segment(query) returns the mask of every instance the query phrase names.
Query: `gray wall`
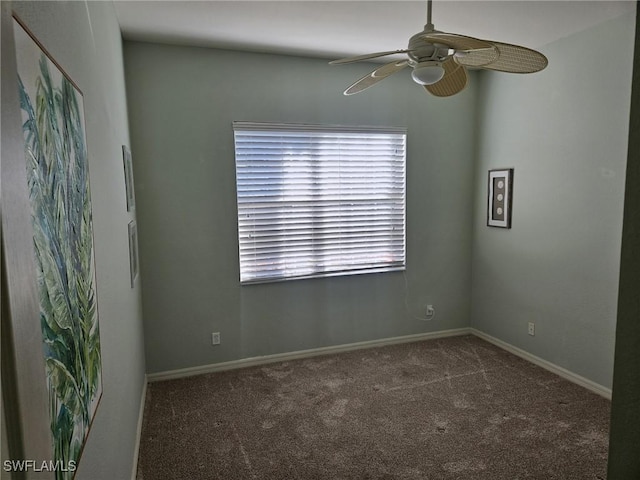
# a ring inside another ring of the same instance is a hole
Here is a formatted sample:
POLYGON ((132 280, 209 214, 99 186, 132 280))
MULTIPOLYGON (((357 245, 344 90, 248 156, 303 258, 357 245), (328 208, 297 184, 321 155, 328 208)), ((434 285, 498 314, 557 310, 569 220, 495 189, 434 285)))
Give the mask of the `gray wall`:
POLYGON ((471 326, 609 388, 612 377, 623 203, 635 18, 629 14, 545 46, 541 49, 549 57, 549 66, 544 72, 524 77, 488 73, 482 75, 479 90, 478 149, 473 242, 471 326), (486 227, 487 169, 514 166, 513 228, 506 230, 486 227), (527 322, 536 322, 536 337, 527 336, 527 322))
MULTIPOLYGON (((121 38, 112 2, 3 2, 3 43, 7 27, 12 22, 7 17, 12 7, 21 18, 83 91, 92 196, 97 280, 97 292, 102 351, 103 395, 82 456, 76 478, 93 480, 130 478, 133 466, 137 423, 145 372, 140 287, 130 288, 128 254, 127 224, 134 216, 126 211, 121 145, 129 143, 121 38)), ((23 142, 20 130, 21 118, 16 95, 5 96, 5 84, 15 83, 16 74, 12 51, 5 51, 3 44, 2 73, 3 215, 8 204, 12 206, 12 217, 3 216, 3 232, 16 231, 30 225, 29 210, 15 211, 4 177, 6 161, 20 161, 20 156, 5 157, 5 144, 19 145, 23 142)), ((17 244, 13 235, 3 237, 4 256, 8 263, 21 255, 32 255, 32 240, 17 244)), ((17 313, 27 311, 18 303, 34 300, 16 297, 11 310, 13 325, 22 325, 26 320, 17 313)), ((37 383, 44 375, 38 373, 18 380, 24 383, 37 383)), ((11 292, 19 292, 21 288, 9 271, 9 283, 11 292)), ((26 169, 22 166, 22 178, 9 179, 17 185, 26 180, 26 169)), ((28 409, 25 404, 21 406, 27 416, 39 413, 28 409)), ((32 432, 25 431, 25 443, 32 441, 32 432)), ((34 284, 36 280, 32 277, 25 280, 34 284)))
POLYGON ((125 42, 125 65, 138 207, 147 366, 149 373, 270 354, 468 326, 470 289, 471 207, 475 78, 466 92, 447 100, 431 98, 403 72, 356 96, 344 97, 340 92, 375 66, 370 65, 330 66, 323 60, 131 42, 125 42), (407 126, 408 130, 407 177, 407 290, 402 272, 244 286, 239 285, 234 153, 232 126, 233 120, 300 123, 407 126), (414 319, 428 302, 435 304, 436 316, 430 324, 414 319), (221 346, 210 345, 210 333, 221 331, 221 346))
POLYGON ((640 316, 640 215, 640 137, 637 133, 640 129, 640 30, 636 27, 629 144, 629 151, 627 164, 620 276, 620 288, 618 300, 618 309, 611 423, 608 480, 621 480, 640 478, 640 416, 640 327, 638 320, 640 316))

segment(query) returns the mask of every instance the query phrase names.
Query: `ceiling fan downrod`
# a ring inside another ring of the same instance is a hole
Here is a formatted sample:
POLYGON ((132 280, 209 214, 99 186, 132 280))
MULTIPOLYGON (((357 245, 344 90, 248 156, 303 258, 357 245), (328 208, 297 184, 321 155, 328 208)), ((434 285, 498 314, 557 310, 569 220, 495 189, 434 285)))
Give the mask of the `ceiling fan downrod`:
POLYGON ((425 26, 425 32, 430 32, 434 31, 434 26, 432 22, 432 0, 427 0, 427 23, 425 26))

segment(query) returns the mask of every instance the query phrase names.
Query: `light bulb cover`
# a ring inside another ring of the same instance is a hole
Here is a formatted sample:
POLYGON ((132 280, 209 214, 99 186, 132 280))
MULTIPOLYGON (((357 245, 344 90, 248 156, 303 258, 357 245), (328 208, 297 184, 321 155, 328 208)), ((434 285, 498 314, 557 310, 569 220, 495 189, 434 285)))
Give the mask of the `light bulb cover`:
POLYGON ((421 85, 431 85, 441 80, 445 73, 444 69, 441 62, 431 61, 417 63, 412 72, 412 77, 415 82, 421 85))

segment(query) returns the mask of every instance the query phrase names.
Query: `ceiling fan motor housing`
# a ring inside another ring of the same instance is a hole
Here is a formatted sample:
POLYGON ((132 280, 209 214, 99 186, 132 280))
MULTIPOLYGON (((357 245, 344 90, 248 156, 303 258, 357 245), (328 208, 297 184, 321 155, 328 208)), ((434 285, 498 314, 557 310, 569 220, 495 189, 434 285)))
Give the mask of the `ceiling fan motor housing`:
POLYGON ((436 31, 428 32, 427 29, 412 36, 409 41, 407 54, 412 61, 419 63, 428 60, 439 61, 441 62, 445 60, 454 53, 448 46, 441 44, 428 42, 424 37, 425 34, 432 33, 439 33, 436 31))

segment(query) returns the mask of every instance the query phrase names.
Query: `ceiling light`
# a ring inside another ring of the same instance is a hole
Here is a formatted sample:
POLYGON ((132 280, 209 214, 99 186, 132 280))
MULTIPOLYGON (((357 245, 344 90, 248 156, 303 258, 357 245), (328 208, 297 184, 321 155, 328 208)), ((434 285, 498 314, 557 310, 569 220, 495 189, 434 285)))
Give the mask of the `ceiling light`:
POLYGON ((422 85, 430 85, 439 81, 443 78, 445 71, 440 62, 430 61, 426 62, 422 62, 415 66, 412 72, 412 77, 415 82, 422 85))

